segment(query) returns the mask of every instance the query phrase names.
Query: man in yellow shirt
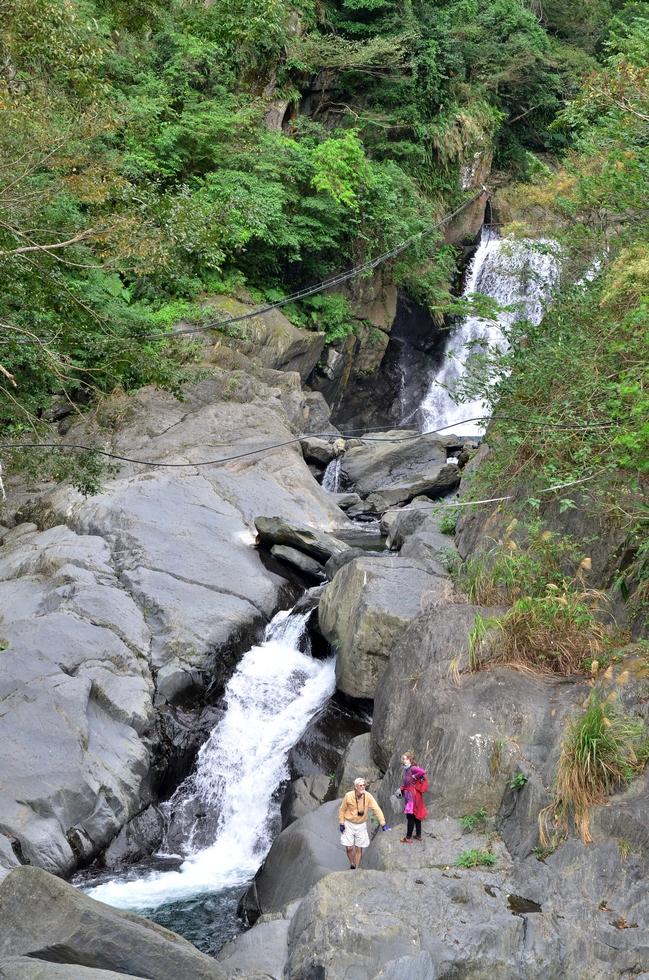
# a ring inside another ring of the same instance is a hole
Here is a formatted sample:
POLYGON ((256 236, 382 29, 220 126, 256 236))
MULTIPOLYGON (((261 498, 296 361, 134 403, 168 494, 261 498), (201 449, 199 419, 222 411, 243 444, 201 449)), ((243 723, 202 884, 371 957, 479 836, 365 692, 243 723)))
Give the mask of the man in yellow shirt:
POLYGON ((364 848, 368 847, 370 842, 367 828, 368 810, 372 810, 378 819, 383 831, 389 830, 382 811, 373 796, 365 789, 365 780, 360 777, 355 780, 354 789, 346 794, 342 801, 339 812, 339 827, 341 834, 341 842, 346 849, 347 856, 350 862, 350 871, 358 868, 364 848))

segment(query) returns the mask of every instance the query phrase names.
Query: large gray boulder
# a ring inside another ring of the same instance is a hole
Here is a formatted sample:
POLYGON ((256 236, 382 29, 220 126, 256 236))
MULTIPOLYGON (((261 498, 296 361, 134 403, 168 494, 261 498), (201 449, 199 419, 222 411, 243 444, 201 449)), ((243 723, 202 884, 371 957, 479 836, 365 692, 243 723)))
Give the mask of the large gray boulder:
POLYGON ((12 872, 0 886, 0 962, 11 956, 86 967, 157 980, 223 980, 226 974, 213 959, 201 953, 190 943, 176 934, 136 914, 112 908, 92 899, 70 885, 38 868, 22 867, 12 872))
POLYGON ((243 900, 242 907, 247 918, 255 922, 259 915, 279 912, 288 904, 304 897, 312 886, 322 878, 334 871, 349 871, 349 865, 344 848, 341 844, 338 821, 339 799, 324 804, 291 824, 274 841, 264 864, 243 900))
MULTIPOLYGON (((343 874, 329 875, 311 889, 292 919, 288 937, 289 952, 286 976, 292 980, 308 980, 319 975, 330 980, 372 980, 377 976, 421 976, 420 968, 427 967, 422 976, 458 980, 542 980, 567 977, 576 980, 625 980, 645 973, 649 965, 649 944, 642 926, 647 920, 649 905, 645 887, 646 863, 638 857, 623 859, 616 841, 604 840, 586 848, 579 841, 569 841, 543 863, 531 857, 514 868, 474 869, 419 867, 408 870, 354 872, 353 881, 343 874), (413 974, 401 972, 411 964, 413 974)), ((415 844, 401 847, 416 859, 415 844)))
POLYGON ((276 517, 257 517, 254 523, 261 541, 272 546, 278 545, 291 547, 310 555, 317 561, 323 563, 333 556, 346 551, 349 547, 344 541, 322 531, 304 524, 286 520, 276 517))
POLYGON ((400 784, 402 752, 413 748, 419 764, 428 770, 429 790, 425 798, 431 816, 462 816, 484 807, 492 817, 499 813, 498 828, 511 851, 523 857, 538 843, 538 812, 552 801, 551 790, 565 725, 580 710, 591 688, 583 682, 535 676, 504 668, 457 675, 457 669, 463 670, 467 662, 468 635, 478 611, 484 616, 498 614, 498 610, 477 609, 467 604, 428 608, 412 623, 393 652, 376 694, 372 735, 374 760, 386 774, 379 796, 381 805, 388 802, 389 788, 400 784), (528 778, 522 790, 512 790, 509 783, 519 771, 528 778))
POLYGON ((145 804, 149 792, 146 782, 149 760, 148 736, 155 720, 152 701, 154 689, 149 666, 151 637, 141 611, 116 580, 109 547, 101 537, 77 534, 62 525, 40 533, 33 527, 26 533, 9 532, 0 551, 0 613, 2 617, 1 690, 5 710, 0 716, 0 738, 4 749, 0 758, 0 831, 19 840, 24 859, 55 872, 71 870, 79 858, 90 859, 145 804))
POLYGON ((389 508, 407 503, 420 495, 424 495, 434 498, 440 497, 454 490, 460 482, 460 472, 457 464, 444 464, 428 467, 420 472, 379 487, 367 496, 367 503, 372 504, 377 513, 382 513, 389 508))
POLYGON ((397 557, 378 557, 366 556, 351 561, 338 571, 324 593, 319 606, 319 621, 322 632, 337 651, 336 680, 338 688, 348 695, 359 698, 372 698, 395 645, 409 624, 425 604, 442 596, 448 577, 441 565, 437 568, 397 557))
POLYGON ((288 957, 288 934, 292 917, 299 902, 293 902, 279 912, 260 916, 254 927, 231 940, 217 953, 217 960, 233 979, 248 980, 257 977, 262 977, 266 980, 284 980, 285 975, 284 971, 288 957))
POLYGON ((209 305, 215 309, 216 321, 238 316, 247 316, 233 336, 223 333, 216 345, 230 347, 244 355, 254 364, 266 368, 299 373, 303 382, 307 379, 321 355, 325 342, 325 334, 301 329, 292 324, 280 310, 273 310, 253 316, 254 304, 222 295, 210 298, 209 305))
POLYGON ((445 444, 434 434, 419 436, 414 432, 403 430, 396 430, 388 433, 369 433, 374 441, 365 442, 348 450, 343 458, 343 467, 347 476, 355 485, 359 493, 364 497, 381 487, 412 476, 433 466, 439 467, 446 465, 447 453, 445 444))
POLYGON ((509 913, 502 895, 495 892, 493 873, 444 872, 433 868, 406 872, 356 871, 351 882, 343 875, 331 875, 317 884, 302 902, 293 919, 289 933, 289 958, 287 976, 292 980, 304 980, 316 976, 339 980, 352 976, 357 980, 372 980, 383 966, 402 957, 415 957, 426 951, 430 953, 438 977, 485 980, 520 980, 518 953, 523 944, 524 920, 509 913))
POLYGON ((110 399, 69 428, 66 442, 102 445, 119 455, 185 466, 158 468, 125 462, 99 495, 86 499, 68 486, 45 486, 40 494, 15 491, 9 495, 8 510, 34 519, 4 533, 0 554, 0 628, 3 702, 8 708, 0 719, 3 749, 0 765, 0 833, 17 839, 17 849, 0 849, 0 872, 9 870, 20 846, 25 859, 54 872, 68 874, 78 862, 92 859, 130 819, 150 803, 153 779, 164 778, 166 761, 177 751, 172 712, 164 704, 199 700, 207 686, 217 697, 241 656, 281 605, 289 605, 295 592, 286 579, 265 567, 255 546, 254 517, 270 511, 289 521, 307 521, 324 534, 349 524, 311 476, 298 443, 258 454, 260 448, 292 440, 293 433, 280 390, 240 372, 217 372, 186 389, 184 402, 153 388, 110 399), (194 462, 239 455, 248 451, 254 454, 222 464, 195 467, 194 462), (151 772, 152 746, 157 754, 155 777, 151 772), (156 718, 153 700, 166 714, 156 718))

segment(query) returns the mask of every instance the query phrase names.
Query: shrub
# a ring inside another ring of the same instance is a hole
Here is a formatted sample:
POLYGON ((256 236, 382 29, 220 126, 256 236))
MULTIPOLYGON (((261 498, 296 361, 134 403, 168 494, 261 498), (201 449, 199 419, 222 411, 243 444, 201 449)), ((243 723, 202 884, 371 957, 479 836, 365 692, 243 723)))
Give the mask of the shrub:
POLYGON ((475 825, 484 823, 488 816, 487 812, 484 808, 480 808, 473 813, 462 817, 461 817, 459 822, 465 830, 472 831, 475 825))
POLYGON ((585 715, 569 725, 559 761, 556 782, 557 802, 554 806, 556 815, 561 818, 566 811, 571 810, 577 827, 584 843, 592 841, 589 826, 589 808, 594 804, 604 802, 607 795, 635 778, 643 768, 649 754, 649 740, 643 719, 626 717, 615 705, 611 695, 603 701, 599 688, 594 688, 589 699, 585 715))
POLYGON ((447 510, 442 516, 439 523, 439 529, 441 533, 451 536, 455 534, 456 527, 459 514, 459 509, 455 508, 452 510, 447 510))
POLYGON ((496 856, 488 850, 483 850, 475 848, 468 851, 464 851, 457 859, 456 866, 467 868, 474 868, 480 865, 485 866, 492 866, 496 864, 497 860, 496 856))
POLYGON ((510 604, 522 596, 544 596, 548 583, 563 588, 568 580, 581 579, 590 566, 590 561, 572 538, 546 530, 542 521, 536 520, 524 524, 513 519, 506 529, 502 540, 495 543, 490 549, 473 553, 458 570, 455 579, 456 589, 465 593, 469 601, 479 605, 510 604), (513 539, 514 530, 523 540, 523 546, 513 539))

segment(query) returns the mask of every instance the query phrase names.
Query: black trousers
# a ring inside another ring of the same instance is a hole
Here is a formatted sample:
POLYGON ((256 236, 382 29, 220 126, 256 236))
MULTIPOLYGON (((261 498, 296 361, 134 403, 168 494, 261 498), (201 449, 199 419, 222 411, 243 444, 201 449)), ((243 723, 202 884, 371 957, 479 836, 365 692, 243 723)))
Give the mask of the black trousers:
POLYGON ((421 838, 421 820, 415 818, 414 814, 407 814, 407 832, 406 834, 407 838, 412 838, 413 834, 413 827, 416 831, 416 836, 421 838))

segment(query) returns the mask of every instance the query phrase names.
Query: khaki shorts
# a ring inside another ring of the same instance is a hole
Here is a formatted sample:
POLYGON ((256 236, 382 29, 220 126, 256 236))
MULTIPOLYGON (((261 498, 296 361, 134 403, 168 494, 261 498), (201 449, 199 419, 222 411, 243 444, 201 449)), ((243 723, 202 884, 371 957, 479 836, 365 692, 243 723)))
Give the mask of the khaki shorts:
POLYGON ((357 824, 345 819, 344 824, 344 832, 340 835, 342 845, 346 847, 355 846, 362 848, 369 847, 370 842, 367 827, 367 821, 357 824))

